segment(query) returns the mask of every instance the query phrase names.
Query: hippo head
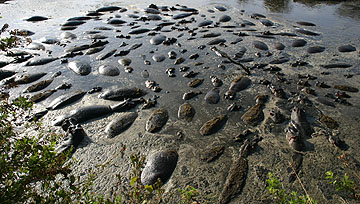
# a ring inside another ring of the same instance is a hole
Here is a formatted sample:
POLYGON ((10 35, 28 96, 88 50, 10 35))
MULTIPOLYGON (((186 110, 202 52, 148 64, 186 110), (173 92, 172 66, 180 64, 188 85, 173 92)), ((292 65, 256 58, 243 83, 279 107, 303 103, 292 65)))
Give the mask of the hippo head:
POLYGON ((292 120, 298 123, 305 122, 306 122, 306 120, 305 111, 302 109, 296 106, 292 109, 291 117, 291 121, 292 120))
POLYGON ((224 94, 224 98, 226 99, 230 99, 231 100, 235 98, 236 94, 236 92, 235 91, 230 89, 231 90, 229 90, 224 94))

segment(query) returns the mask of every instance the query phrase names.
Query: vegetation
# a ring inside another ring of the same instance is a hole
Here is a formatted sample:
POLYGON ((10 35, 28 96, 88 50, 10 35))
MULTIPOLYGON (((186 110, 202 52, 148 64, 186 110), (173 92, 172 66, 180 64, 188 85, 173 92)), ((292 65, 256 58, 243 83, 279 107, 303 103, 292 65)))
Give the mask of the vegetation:
POLYGON ((340 191, 344 192, 354 199, 360 200, 360 194, 359 190, 360 184, 360 179, 357 183, 351 179, 350 178, 348 174, 346 173, 341 177, 340 177, 336 175, 331 171, 328 171, 325 173, 326 177, 325 177, 328 181, 329 179, 329 184, 331 184, 335 186, 336 191, 340 191))
POLYGON ((1 178, 0 183, 0 195, 2 203, 98 203, 155 204, 168 203, 176 201, 182 204, 189 204, 195 202, 199 194, 195 188, 188 186, 184 189, 180 189, 176 192, 171 192, 165 193, 160 180, 151 186, 141 184, 140 178, 142 169, 146 158, 135 154, 130 157, 133 168, 129 178, 130 184, 122 183, 120 175, 118 175, 119 180, 119 184, 122 188, 114 197, 106 199, 101 195, 96 194, 92 189, 94 179, 97 177, 93 172, 89 172, 87 179, 81 182, 80 177, 76 177, 71 174, 71 166, 75 161, 69 158, 71 150, 56 156, 55 147, 62 135, 56 135, 50 131, 46 131, 40 122, 24 123, 24 117, 28 114, 32 107, 32 103, 21 97, 9 103, 8 94, 3 94, 0 103, 0 174, 1 178))
MULTIPOLYGON (((34 122, 28 123, 24 121, 25 116, 31 111, 33 105, 24 98, 20 97, 10 102, 6 93, 0 93, 0 194, 1 202, 5 204, 10 203, 75 203, 138 204, 158 204, 173 203, 186 204, 199 203, 204 200, 197 189, 188 185, 184 189, 178 188, 176 192, 165 192, 160 179, 153 185, 143 185, 140 178, 145 161, 145 157, 135 154, 131 155, 130 159, 133 167, 128 179, 129 183, 123 180, 120 175, 117 175, 121 189, 111 198, 107 198, 94 192, 92 188, 96 176, 95 172, 89 172, 87 178, 83 181, 73 175, 71 167, 74 163, 74 159, 69 159, 71 150, 56 156, 55 147, 59 140, 63 137, 45 129, 40 122, 34 122)), ((296 191, 288 192, 273 174, 269 171, 267 182, 267 189, 277 203, 304 204, 313 204, 318 203, 308 195, 305 190, 305 195, 299 195, 296 191)), ((335 186, 336 191, 342 191, 349 194, 353 199, 360 199, 359 189, 360 185, 360 176, 358 182, 353 181, 346 172, 341 178, 331 171, 327 171, 325 175, 330 184, 335 186)), ((20 38, 18 34, 23 35, 16 30, 8 31, 9 25, 5 23, 0 30, 0 51, 6 52, 11 48, 16 47, 25 42, 32 41, 26 37, 20 38)))
POLYGON ((328 171, 325 173, 325 177, 328 181, 328 183, 333 185, 334 186, 335 186, 336 191, 339 191, 344 193, 348 195, 351 199, 360 200, 360 175, 358 169, 358 162, 353 160, 352 162, 350 157, 344 151, 343 152, 338 158, 343 161, 344 166, 348 173, 344 173, 344 175, 342 176, 335 175, 332 171, 328 171), (356 168, 351 168, 354 167, 356 168))
MULTIPOLYGON (((0 195, 2 203, 106 203, 110 204, 115 203, 133 203, 154 204, 167 203, 176 199, 175 192, 165 193, 160 180, 151 186, 143 186, 140 180, 141 171, 144 165, 145 158, 136 154, 130 157, 133 168, 130 178, 130 186, 126 187, 126 184, 121 182, 121 178, 118 174, 119 184, 123 188, 114 198, 104 199, 103 195, 98 195, 92 190, 93 182, 96 176, 93 172, 89 172, 87 179, 81 182, 80 177, 76 177, 71 174, 71 167, 74 162, 70 157, 71 150, 56 156, 55 148, 56 144, 64 136, 55 134, 50 131, 46 131, 42 124, 38 122, 24 123, 25 116, 29 114, 33 104, 29 102, 21 96, 10 103, 8 93, 2 92, 0 98, 0 195)), ((0 51, 6 52, 11 48, 24 44, 32 41, 17 30, 8 31, 9 25, 5 23, 0 31, 0 51), (23 39, 17 36, 24 36, 23 39)), ((197 190, 188 185, 185 189, 178 189, 177 194, 177 199, 181 204, 192 203, 199 194, 197 190)))
MULTIPOLYGON (((303 189, 304 189, 305 195, 298 195, 298 193, 294 191, 288 193, 286 189, 283 188, 281 183, 278 180, 273 174, 274 173, 268 172, 268 178, 266 181, 268 184, 267 188, 269 192, 277 203, 286 204, 284 203, 297 204, 313 204, 318 203, 308 195, 300 179, 296 173, 296 175, 303 189)), ((336 191, 341 191, 349 195, 349 198, 357 200, 360 200, 360 178, 358 174, 354 171, 354 178, 359 178, 357 182, 351 179, 347 173, 340 177, 336 175, 331 171, 327 171, 325 174, 329 184, 331 184, 335 186, 336 191)), ((347 168, 349 165, 348 161, 344 160, 344 164, 347 168)), ((341 159, 345 159, 345 154, 339 157, 341 159)))
POLYGON ((61 136, 44 130, 40 123, 24 124, 23 118, 25 118, 26 111, 30 110, 33 105, 24 98, 19 98, 10 103, 6 98, 1 101, 0 110, 0 177, 0 196, 2 199, 2 203, 22 203, 26 202, 33 203, 54 203, 59 201, 67 203, 71 203, 75 199, 80 200, 87 195, 89 187, 91 186, 91 179, 79 186, 75 185, 76 180, 74 176, 70 174, 71 170, 70 167, 73 162, 67 162, 68 153, 55 157, 56 152, 54 150, 57 141, 61 136), (28 135, 26 131, 31 131, 32 136, 28 135))
POLYGON ((290 194, 284 189, 283 189, 282 185, 274 175, 270 172, 268 174, 268 179, 265 181, 269 184, 267 188, 269 192, 273 197, 273 199, 279 203, 283 204, 287 203, 294 204, 315 204, 318 203, 307 195, 298 195, 298 193, 294 191, 293 190, 290 194))
POLYGON ((153 185, 146 185, 144 186, 141 182, 141 173, 144 166, 145 161, 145 157, 141 156, 137 154, 133 154, 130 158, 133 168, 129 178, 130 182, 130 186, 126 187, 126 185, 121 185, 121 178, 118 174, 118 179, 122 188, 119 195, 116 198, 116 203, 127 204, 159 204, 176 203, 177 201, 181 204, 187 204, 196 203, 199 196, 199 192, 195 188, 191 186, 187 186, 183 189, 178 188, 178 192, 165 192, 165 189, 162 188, 162 183, 160 179, 153 185))
MULTIPOLYGON (((50 131, 46 131, 40 122, 24 122, 24 118, 31 110, 33 104, 21 97, 9 102, 7 94, 2 94, 0 104, 0 196, 2 199, 2 203, 73 203, 142 204, 154 204, 177 203, 181 204, 204 203, 204 199, 200 195, 198 190, 190 186, 175 191, 165 192, 160 179, 152 186, 141 184, 141 173, 145 163, 145 157, 135 154, 130 156, 132 167, 128 180, 123 180, 120 175, 117 175, 119 183, 121 189, 111 198, 105 198, 101 195, 96 194, 92 189, 93 183, 96 177, 96 173, 90 171, 85 181, 81 181, 79 177, 72 175, 71 170, 74 160, 69 158, 71 150, 56 156, 55 147, 57 143, 63 136, 54 134, 50 131)), ((313 204, 318 203, 307 194, 304 188, 305 195, 299 195, 296 191, 288 192, 273 174, 269 171, 267 182, 268 184, 267 189, 277 203, 303 204, 308 203, 313 204)), ((346 174, 342 177, 337 176, 331 171, 327 171, 326 178, 330 184, 334 185, 337 191, 343 191, 350 194, 352 198, 358 199, 360 182, 356 183, 346 174)))
POLYGON ((339 191, 341 190, 352 193, 353 194, 355 193, 354 188, 354 181, 350 180, 348 174, 347 176, 346 172, 340 180, 339 177, 334 175, 335 174, 331 171, 327 171, 325 174, 327 179, 329 180, 329 184, 332 184, 336 186, 336 190, 339 191))
MULTIPOLYGON (((96 173, 90 171, 85 181, 81 181, 79 177, 75 177, 71 172, 71 166, 75 161, 70 156, 71 150, 56 156, 55 147, 57 143, 63 136, 45 130, 40 122, 24 122, 24 118, 31 110, 33 104, 21 97, 9 102, 7 94, 1 94, 0 110, 0 195, 3 203, 73 203, 142 204, 154 204, 177 203, 181 204, 204 203, 197 189, 190 186, 175 191, 165 192, 160 179, 152 186, 141 184, 141 173, 145 163, 145 157, 135 154, 130 156, 132 167, 128 180, 123 180, 120 175, 117 175, 121 189, 111 198, 105 198, 101 195, 96 194, 92 189, 93 183, 96 177, 96 173)), ((318 203, 308 195, 304 187, 305 195, 299 195, 296 191, 288 192, 274 175, 269 171, 267 182, 267 189, 277 203, 304 204, 313 204, 318 203)), ((354 182, 346 173, 341 178, 331 171, 327 171, 326 178, 330 184, 334 185, 337 191, 342 191, 349 194, 353 199, 359 199, 359 190, 360 182, 354 182)))
POLYGON ((28 43, 29 43, 32 41, 30 37, 29 39, 26 32, 20 32, 20 31, 16 29, 12 30, 9 30, 9 24, 5 23, 0 30, 0 51, 2 51, 6 52, 11 48, 28 43))
MULTIPOLYGON (((13 33, 9 35, 11 36, 5 37, 1 37, 0 40, 0 50, 3 51, 7 51, 9 47, 10 48, 15 47, 17 44, 18 39, 13 33)), ((0 36, 4 33, 6 32, 9 27, 9 25, 8 24, 4 24, 0 31, 0 36)))
MULTIPOLYGON (((144 166, 145 157, 134 154, 130 157, 133 169, 129 177, 129 185, 122 181, 121 176, 117 175, 121 190, 112 198, 104 199, 103 195, 98 195, 92 190, 93 182, 96 176, 93 172, 89 172, 87 179, 81 182, 79 178, 71 174, 71 166, 75 161, 69 158, 71 150, 56 156, 55 147, 62 135, 57 135, 45 129, 40 122, 24 123, 24 117, 32 110, 32 103, 21 97, 9 102, 7 93, 0 93, 0 195, 2 203, 75 203, 140 204, 163 204, 177 201, 181 204, 198 203, 200 199, 198 190, 191 186, 186 186, 184 190, 180 188, 175 192, 165 192, 160 179, 152 186, 141 184, 141 173, 144 166)), ((267 182, 267 189, 277 203, 304 204, 313 204, 318 203, 310 197, 302 185, 306 195, 299 195, 294 191, 288 193, 274 175, 269 171, 267 182)), ((347 192, 353 199, 360 199, 359 189, 360 185, 360 176, 357 183, 351 180, 346 173, 340 178, 331 171, 327 171, 325 178, 339 191, 347 192)), ((9 25, 5 23, 0 31, 0 51, 5 51, 24 43, 24 39, 28 42, 32 42, 27 37, 19 38, 18 30, 8 31, 9 25), (5 32, 7 37, 2 37, 5 32)))
POLYGON ((186 186, 186 188, 184 189, 180 189, 179 187, 178 191, 181 195, 181 200, 180 204, 192 203, 196 203, 195 200, 197 199, 195 198, 199 196, 199 191, 193 187, 191 186, 186 186))

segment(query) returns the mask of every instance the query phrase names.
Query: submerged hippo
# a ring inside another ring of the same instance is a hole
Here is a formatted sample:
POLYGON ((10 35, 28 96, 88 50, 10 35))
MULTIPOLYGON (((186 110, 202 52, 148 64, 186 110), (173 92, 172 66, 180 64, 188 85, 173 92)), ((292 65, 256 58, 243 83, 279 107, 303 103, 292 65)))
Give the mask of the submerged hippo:
POLYGON ((153 185, 159 178, 163 184, 164 183, 171 177, 171 176, 177 164, 178 158, 178 153, 174 150, 163 150, 165 151, 161 151, 154 153, 156 154, 151 155, 148 161, 145 166, 144 170, 141 174, 141 182, 145 185, 153 185))
POLYGON ((70 119, 66 119, 62 124, 62 128, 65 132, 66 131, 67 140, 66 140, 58 147, 54 150, 57 152, 57 155, 61 154, 63 152, 70 150, 74 153, 81 142, 82 142, 86 135, 85 131, 83 129, 80 124, 78 124, 76 120, 72 118, 68 118, 70 119))

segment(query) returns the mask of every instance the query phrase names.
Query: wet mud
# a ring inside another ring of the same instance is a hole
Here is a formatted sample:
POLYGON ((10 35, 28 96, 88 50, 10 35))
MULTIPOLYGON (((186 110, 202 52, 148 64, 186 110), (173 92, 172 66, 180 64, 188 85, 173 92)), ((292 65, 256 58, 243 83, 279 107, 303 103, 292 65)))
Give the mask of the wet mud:
MULTIPOLYGON (((208 4, 202 8, 183 5, 126 5, 117 3, 109 5, 99 5, 95 8, 68 16, 56 25, 56 32, 42 31, 35 26, 33 41, 40 44, 39 49, 21 48, 17 56, 0 55, 1 69, 1 88, 13 97, 23 95, 27 87, 37 85, 25 94, 29 97, 36 95, 35 110, 49 109, 41 115, 45 125, 57 132, 62 131, 53 123, 76 117, 84 132, 80 142, 67 141, 64 146, 75 145, 77 150, 73 154, 79 162, 73 172, 85 179, 85 172, 98 165, 106 164, 105 168, 99 173, 94 183, 96 192, 112 197, 118 188, 115 174, 120 174, 126 183, 131 167, 129 155, 140 152, 149 158, 142 180, 149 185, 158 178, 164 181, 166 190, 192 185, 213 203, 271 203, 265 180, 268 172, 272 171, 287 188, 303 192, 293 172, 298 174, 310 195, 321 203, 338 203, 341 198, 323 179, 326 171, 344 172, 343 163, 338 157, 343 151, 357 161, 360 157, 359 126, 360 118, 359 41, 332 42, 318 25, 301 19, 296 21, 244 11, 235 7, 221 4, 208 4), (301 148, 293 148, 292 142, 301 137, 301 148), (291 114, 295 107, 301 109, 302 115, 291 114), (51 40, 54 44, 41 43, 43 36, 51 40), (62 75, 50 77, 60 70, 62 75)), ((35 14, 25 22, 42 27, 51 26, 55 17, 35 14)))

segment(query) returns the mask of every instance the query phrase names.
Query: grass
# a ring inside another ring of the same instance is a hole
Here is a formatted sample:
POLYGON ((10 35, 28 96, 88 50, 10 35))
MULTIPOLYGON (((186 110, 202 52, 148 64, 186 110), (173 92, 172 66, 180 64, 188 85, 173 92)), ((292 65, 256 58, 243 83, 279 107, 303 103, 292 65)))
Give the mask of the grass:
POLYGON ((268 178, 266 181, 268 184, 267 188, 269 193, 272 197, 275 202, 278 203, 283 204, 287 203, 294 204, 315 204, 318 202, 317 201, 313 199, 307 194, 305 188, 304 190, 306 194, 307 195, 300 195, 296 192, 294 191, 288 192, 288 189, 284 189, 279 181, 274 175, 273 173, 269 172, 268 174, 268 178))
POLYGON ((343 154, 338 158, 342 160, 343 160, 344 166, 348 169, 350 174, 346 173, 345 173, 341 176, 337 175, 331 171, 327 171, 325 174, 325 179, 328 180, 328 183, 334 186, 336 191, 344 192, 344 193, 348 195, 349 198, 356 200, 360 200, 360 177, 359 172, 351 171, 349 167, 349 161, 347 161, 345 152, 343 152, 343 154))

